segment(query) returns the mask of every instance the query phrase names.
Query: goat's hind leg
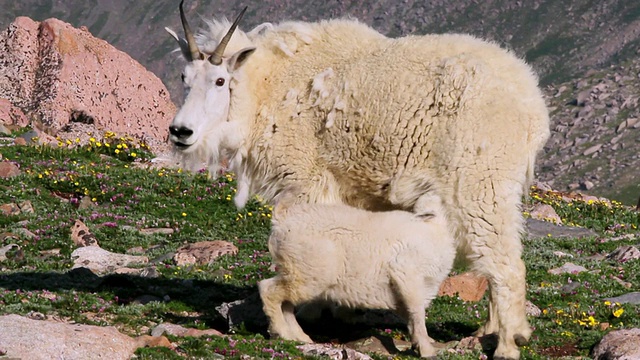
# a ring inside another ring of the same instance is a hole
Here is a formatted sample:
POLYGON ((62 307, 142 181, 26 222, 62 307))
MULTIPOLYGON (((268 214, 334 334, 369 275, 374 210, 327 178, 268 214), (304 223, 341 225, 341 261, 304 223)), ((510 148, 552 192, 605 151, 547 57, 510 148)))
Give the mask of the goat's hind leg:
POLYGON ((312 342, 308 335, 305 334, 298 324, 293 313, 293 305, 287 301, 287 289, 279 275, 276 277, 264 280, 259 283, 259 290, 263 305, 263 309, 269 320, 269 332, 272 337, 278 337, 289 340, 304 342, 312 342))
POLYGON ((282 304, 282 308, 285 320, 287 323, 293 339, 303 342, 309 343, 313 342, 311 338, 306 334, 300 326, 295 317, 295 310, 293 304, 289 302, 285 302, 282 304))
POLYGON ((415 281, 405 281, 405 279, 399 278, 392 279, 396 285, 398 292, 398 299, 399 305, 398 309, 399 314, 407 320, 408 326, 412 344, 423 358, 431 358, 436 356, 437 352, 433 344, 433 339, 430 338, 427 331, 425 321, 425 297, 423 291, 416 288, 415 284, 420 284, 421 280, 417 275, 415 281))
POLYGON ((282 307, 285 300, 285 293, 282 285, 281 285, 279 276, 276 277, 260 281, 258 285, 260 295, 263 305, 264 314, 269 318, 269 333, 272 338, 279 337, 286 339, 291 339, 289 327, 287 322, 284 316, 282 307))

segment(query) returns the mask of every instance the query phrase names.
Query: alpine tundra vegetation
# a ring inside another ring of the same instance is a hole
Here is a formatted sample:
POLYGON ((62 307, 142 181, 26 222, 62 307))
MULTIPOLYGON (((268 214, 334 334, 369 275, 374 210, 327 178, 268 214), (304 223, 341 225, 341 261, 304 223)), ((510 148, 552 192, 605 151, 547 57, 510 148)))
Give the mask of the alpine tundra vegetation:
POLYGON ((393 210, 411 211, 422 198, 436 193, 443 201, 456 243, 458 259, 489 280, 490 288, 489 318, 476 334, 498 334, 498 344, 494 357, 516 359, 520 353, 518 346, 526 344, 532 332, 525 315, 525 273, 520 238, 523 228, 521 201, 532 178, 535 158, 549 137, 549 117, 535 74, 527 64, 499 46, 467 35, 449 34, 388 38, 354 19, 339 19, 316 22, 265 23, 246 33, 236 28, 241 16, 231 25, 225 20, 209 20, 207 29, 194 36, 180 6, 185 39, 170 31, 188 62, 182 74, 187 96, 170 127, 170 139, 190 163, 207 162, 212 173, 216 174, 225 160, 238 176, 238 191, 233 201, 242 208, 252 194, 276 204, 280 196, 294 192, 302 203, 342 203, 372 211, 393 210))

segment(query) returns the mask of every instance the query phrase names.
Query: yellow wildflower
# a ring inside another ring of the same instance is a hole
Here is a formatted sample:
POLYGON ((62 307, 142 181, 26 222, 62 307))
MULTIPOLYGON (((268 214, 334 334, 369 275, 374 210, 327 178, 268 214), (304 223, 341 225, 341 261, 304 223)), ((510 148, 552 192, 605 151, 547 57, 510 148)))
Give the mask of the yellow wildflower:
POLYGON ((624 313, 624 309, 622 308, 620 308, 618 309, 613 312, 613 316, 617 318, 618 318, 624 313))

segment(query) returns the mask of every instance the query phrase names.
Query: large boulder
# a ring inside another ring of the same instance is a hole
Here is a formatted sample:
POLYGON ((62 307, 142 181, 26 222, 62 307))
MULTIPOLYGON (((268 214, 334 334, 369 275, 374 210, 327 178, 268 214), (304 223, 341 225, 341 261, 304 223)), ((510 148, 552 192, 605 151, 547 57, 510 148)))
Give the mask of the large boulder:
POLYGON ((0 354, 2 358, 29 359, 130 359, 137 348, 142 345, 135 339, 121 333, 115 328, 76 324, 68 324, 59 322, 42 320, 34 320, 17 315, 5 315, 0 317, 0 354))
MULTIPOLYGON (((54 18, 38 22, 26 17, 17 17, 0 36, 0 92, 0 96, 24 111, 30 118, 38 120, 52 134, 73 123, 93 124, 97 131, 112 131, 118 134, 128 134, 145 139, 149 137, 157 141, 166 138, 168 127, 177 109, 171 101, 167 89, 158 78, 126 54, 100 39, 93 37, 86 28, 78 29, 64 22, 54 18)), ((135 34, 134 36, 145 36, 148 34, 135 34)))
POLYGON ((593 348, 593 359, 600 360, 629 360, 640 359, 640 329, 636 328, 631 329, 625 329, 612 331, 603 337, 603 339, 593 348))
POLYGON ((13 125, 20 127, 24 127, 28 124, 28 120, 26 116, 22 110, 12 104, 9 100, 0 97, 0 124, 13 125))

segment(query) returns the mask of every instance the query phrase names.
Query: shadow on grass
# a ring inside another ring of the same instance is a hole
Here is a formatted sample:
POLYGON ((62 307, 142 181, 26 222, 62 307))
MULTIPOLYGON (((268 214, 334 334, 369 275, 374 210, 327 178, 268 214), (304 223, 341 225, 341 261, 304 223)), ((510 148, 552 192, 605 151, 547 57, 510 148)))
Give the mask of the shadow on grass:
MULTIPOLYGON (((153 278, 122 274, 114 274, 99 276, 84 268, 78 268, 65 273, 45 272, 21 272, 0 275, 0 288, 11 290, 33 291, 42 290, 53 292, 71 290, 82 292, 105 292, 117 296, 119 304, 128 305, 141 297, 150 295, 161 299, 167 295, 173 301, 181 302, 195 312, 203 314, 196 319, 203 322, 206 326, 224 332, 229 332, 229 318, 234 324, 236 333, 241 334, 259 333, 267 337, 267 321, 262 309, 262 305, 255 286, 242 287, 208 280, 153 278), (219 305, 237 300, 245 300, 228 310, 228 319, 223 318, 215 309, 219 305)), ((380 333, 386 329, 395 329, 407 333, 406 325, 389 311, 376 310, 368 311, 356 310, 350 322, 334 317, 327 308, 320 318, 312 322, 299 319, 300 324, 313 339, 320 342, 346 343, 365 338, 377 338, 390 354, 400 354, 389 337, 380 333)), ((428 330, 431 337, 440 343, 461 339, 472 334, 476 329, 462 323, 448 322, 433 324, 427 321, 428 330)), ((166 321, 178 324, 193 322, 196 318, 168 313, 163 315, 166 321)))
MULTIPOLYGON (((117 296, 118 303, 124 305, 134 302, 138 298, 145 295, 151 295, 161 299, 167 296, 173 301, 181 302, 196 312, 202 313, 204 322, 215 322, 215 328, 225 332, 227 327, 214 308, 223 303, 243 299, 257 291, 255 286, 240 287, 233 285, 210 281, 183 279, 151 278, 122 274, 113 274, 102 276, 96 275, 86 268, 78 268, 65 273, 47 272, 20 272, 0 275, 0 288, 8 290, 18 290, 27 291, 44 290, 52 292, 68 290, 75 290, 81 292, 107 292, 117 296)), ((187 322, 187 318, 176 319, 176 323, 187 322)))

